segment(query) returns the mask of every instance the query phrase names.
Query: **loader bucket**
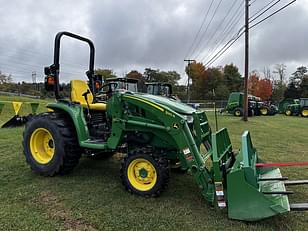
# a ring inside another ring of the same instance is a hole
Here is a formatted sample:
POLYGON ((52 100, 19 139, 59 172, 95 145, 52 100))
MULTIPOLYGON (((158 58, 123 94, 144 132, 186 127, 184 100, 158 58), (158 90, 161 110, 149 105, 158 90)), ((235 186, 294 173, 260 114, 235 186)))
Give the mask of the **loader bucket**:
POLYGON ((257 156, 256 149, 254 148, 248 130, 242 136, 242 144, 241 149, 238 155, 236 155, 235 161, 227 176, 227 196, 228 214, 231 219, 250 221, 254 221, 270 217, 275 215, 284 213, 290 211, 290 207, 286 189, 279 168, 270 167, 264 168, 256 168, 256 163, 264 163, 257 156))

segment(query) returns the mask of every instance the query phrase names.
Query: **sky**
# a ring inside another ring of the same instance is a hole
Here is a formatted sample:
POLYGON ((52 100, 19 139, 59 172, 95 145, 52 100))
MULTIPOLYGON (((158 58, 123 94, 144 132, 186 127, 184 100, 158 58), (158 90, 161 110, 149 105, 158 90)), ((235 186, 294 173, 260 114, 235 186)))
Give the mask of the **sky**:
MULTIPOLYGON (((175 70, 182 76, 181 83, 185 83, 187 78, 184 71, 185 65, 184 59, 195 59, 206 64, 220 48, 233 38, 244 24, 244 0, 123 0, 119 1, 107 0, 42 0, 38 1, 32 0, 0 0, 0 71, 7 74, 11 74, 15 82, 23 81, 32 82, 32 72, 36 73, 37 82, 43 81, 43 67, 52 64, 54 39, 57 32, 62 31, 69 31, 89 38, 94 42, 96 50, 95 67, 112 69, 118 76, 123 76, 131 70, 136 70, 143 72, 145 68, 150 68, 168 71, 175 70)), ((285 64, 287 68, 287 77, 296 70, 297 66, 308 66, 308 32, 307 28, 308 14, 308 0, 297 0, 294 4, 250 30, 250 71, 257 70, 262 73, 264 67, 268 67, 273 71, 275 64, 285 64)), ((89 51, 87 45, 64 37, 61 46, 61 80, 66 81, 73 79, 86 79, 84 74, 88 67, 89 51)), ((210 66, 222 66, 232 63, 239 67, 240 72, 244 73, 244 36, 238 40, 216 61, 210 66)), ((252 16, 271 0, 251 0, 250 16, 252 16)), ((290 1, 281 0, 268 12, 272 12, 290 1)), ((269 14, 265 14, 251 23, 251 25, 269 14)))

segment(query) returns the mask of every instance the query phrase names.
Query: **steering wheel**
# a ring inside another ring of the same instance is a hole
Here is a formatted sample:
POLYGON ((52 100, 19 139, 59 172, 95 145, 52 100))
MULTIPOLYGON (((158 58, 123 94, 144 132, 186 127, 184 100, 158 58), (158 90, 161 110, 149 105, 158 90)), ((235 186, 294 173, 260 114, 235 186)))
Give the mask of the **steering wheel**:
POLYGON ((102 89, 97 93, 97 97, 100 98, 105 98, 107 95, 107 99, 111 97, 115 89, 117 88, 118 84, 119 83, 113 82, 109 82, 111 83, 107 83, 101 86, 103 87, 99 88, 102 89), (107 88, 105 91, 104 89, 107 87, 107 88))

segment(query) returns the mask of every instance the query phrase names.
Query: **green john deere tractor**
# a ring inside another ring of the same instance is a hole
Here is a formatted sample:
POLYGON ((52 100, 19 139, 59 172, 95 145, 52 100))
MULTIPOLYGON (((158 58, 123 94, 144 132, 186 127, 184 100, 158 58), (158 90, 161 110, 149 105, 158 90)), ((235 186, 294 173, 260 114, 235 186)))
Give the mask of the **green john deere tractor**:
MULTIPOLYGON (((222 108, 221 112, 225 112, 235 115, 233 116, 238 116, 238 117, 243 115, 244 101, 244 94, 241 92, 232 92, 229 96, 228 103, 227 101, 227 105, 223 110, 222 108)), ((255 113, 255 109, 257 105, 256 101, 249 97, 248 100, 248 114, 249 116, 253 116, 255 113)))
MULTIPOLYGON (((274 105, 265 103, 261 101, 260 102, 260 98, 252 95, 248 95, 248 116, 261 115, 265 116, 270 115, 274 115, 278 112, 278 108, 274 105)), ((229 96, 228 100, 227 105, 221 112, 225 111, 236 116, 242 116, 243 114, 244 102, 244 94, 241 92, 232 92, 229 96)))
POLYGON ((183 169, 189 170, 208 204, 223 209, 227 209, 230 218, 240 220, 253 221, 288 212, 293 208, 306 209, 307 205, 298 204, 294 205, 289 204, 286 187, 290 183, 284 181, 278 168, 262 166, 264 162, 258 158, 256 150, 253 145, 248 130, 242 136, 242 146, 239 152, 233 151, 227 129, 224 128, 216 132, 211 131, 205 112, 198 111, 186 105, 164 97, 124 90, 117 90, 113 82, 103 85, 100 89, 105 89, 106 97, 105 102, 97 99, 96 81, 98 77, 94 75, 94 46, 91 40, 68 32, 61 32, 56 35, 55 42, 54 63, 50 66, 45 68, 45 76, 46 89, 55 92, 56 102, 46 105, 52 112, 39 114, 26 124, 22 143, 26 160, 34 171, 44 176, 51 176, 68 173, 77 165, 81 155, 88 155, 95 152, 107 156, 119 150, 127 154, 123 160, 119 174, 125 189, 130 192, 141 196, 152 197, 160 195, 167 187, 169 179, 169 166, 171 162, 178 161, 183 169), (60 67, 59 63, 60 41, 64 35, 87 43, 90 47, 90 58, 89 69, 86 73, 89 81, 71 80, 71 99, 62 99, 59 84, 59 77, 60 67))
POLYGON ((285 98, 279 102, 278 107, 278 112, 282 114, 286 114, 285 113, 287 109, 288 105, 293 104, 299 104, 299 100, 297 99, 285 98))
POLYGON ((308 98, 300 98, 298 103, 291 104, 287 105, 285 112, 285 115, 289 116, 296 115, 294 116, 301 115, 303 117, 308 117, 308 98))

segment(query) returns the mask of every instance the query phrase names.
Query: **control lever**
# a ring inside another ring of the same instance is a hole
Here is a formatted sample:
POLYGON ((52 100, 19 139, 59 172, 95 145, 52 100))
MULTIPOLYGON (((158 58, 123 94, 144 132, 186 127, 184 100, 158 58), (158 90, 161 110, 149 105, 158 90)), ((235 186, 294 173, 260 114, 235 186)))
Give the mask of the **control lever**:
POLYGON ((88 97, 87 97, 90 92, 90 91, 88 88, 87 91, 82 94, 83 98, 84 97, 87 104, 87 118, 90 119, 91 119, 90 110, 89 102, 88 101, 88 97))

